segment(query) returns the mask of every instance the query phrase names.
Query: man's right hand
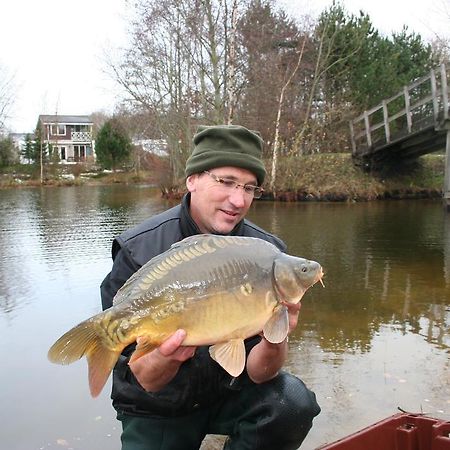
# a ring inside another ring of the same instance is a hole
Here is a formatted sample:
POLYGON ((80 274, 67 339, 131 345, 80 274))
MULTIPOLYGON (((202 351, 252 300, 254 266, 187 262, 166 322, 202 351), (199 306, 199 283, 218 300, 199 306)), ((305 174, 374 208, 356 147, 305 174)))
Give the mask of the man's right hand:
POLYGON ((188 346, 181 346, 186 336, 186 331, 179 329, 159 346, 159 347, 129 364, 130 368, 140 385, 147 391, 157 392, 161 389, 173 379, 182 363, 194 356, 196 347, 188 346))

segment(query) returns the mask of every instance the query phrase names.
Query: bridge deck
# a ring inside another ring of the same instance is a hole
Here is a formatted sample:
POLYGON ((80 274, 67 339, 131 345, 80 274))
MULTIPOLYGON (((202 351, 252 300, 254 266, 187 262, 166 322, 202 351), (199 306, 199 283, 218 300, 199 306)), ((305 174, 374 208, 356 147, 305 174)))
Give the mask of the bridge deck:
POLYGON ((450 128, 449 119, 449 95, 448 82, 450 69, 442 64, 438 70, 431 70, 429 74, 417 80, 392 97, 383 101, 378 105, 362 114, 350 122, 350 128, 352 144, 352 151, 355 161, 372 167, 403 159, 411 159, 446 147, 446 131, 450 128))

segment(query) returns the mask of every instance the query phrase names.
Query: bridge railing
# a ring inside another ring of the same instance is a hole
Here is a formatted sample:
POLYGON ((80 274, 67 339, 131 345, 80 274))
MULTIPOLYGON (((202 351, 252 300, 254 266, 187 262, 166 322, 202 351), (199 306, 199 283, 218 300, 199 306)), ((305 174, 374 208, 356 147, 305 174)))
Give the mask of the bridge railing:
POLYGON ((449 76, 450 68, 443 64, 436 69, 432 69, 427 75, 416 80, 394 96, 384 100, 378 105, 368 110, 364 111, 361 115, 350 121, 350 130, 353 156, 357 156, 392 143, 410 134, 430 126, 438 126, 441 122, 449 119, 449 76))

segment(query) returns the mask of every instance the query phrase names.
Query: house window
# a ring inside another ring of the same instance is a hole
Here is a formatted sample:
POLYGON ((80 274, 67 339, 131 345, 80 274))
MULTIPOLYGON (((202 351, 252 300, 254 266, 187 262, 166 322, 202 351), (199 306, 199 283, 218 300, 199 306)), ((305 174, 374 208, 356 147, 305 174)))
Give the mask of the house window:
POLYGON ((65 135, 66 133, 66 126, 63 124, 52 124, 51 127, 51 134, 54 135, 65 135))
POLYGON ((89 126, 87 125, 74 125, 74 131, 77 132, 89 132, 89 126))
POLYGON ((74 148, 74 158, 76 162, 83 161, 85 161, 86 157, 86 146, 84 145, 75 145, 74 148))
POLYGON ((52 155, 56 155, 61 161, 66 159, 66 147, 64 146, 59 146, 53 145, 52 148, 52 155))

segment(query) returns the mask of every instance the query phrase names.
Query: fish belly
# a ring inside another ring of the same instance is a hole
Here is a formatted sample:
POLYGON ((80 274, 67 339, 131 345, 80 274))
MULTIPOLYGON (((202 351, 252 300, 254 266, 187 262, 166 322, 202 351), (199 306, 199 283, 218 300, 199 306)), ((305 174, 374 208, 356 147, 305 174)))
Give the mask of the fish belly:
POLYGON ((276 303, 267 304, 264 297, 244 298, 231 294, 226 294, 219 296, 214 296, 203 301, 195 302, 179 321, 178 328, 186 329, 187 335, 182 345, 209 345, 238 338, 245 339, 260 333, 264 325, 271 316, 276 303))

